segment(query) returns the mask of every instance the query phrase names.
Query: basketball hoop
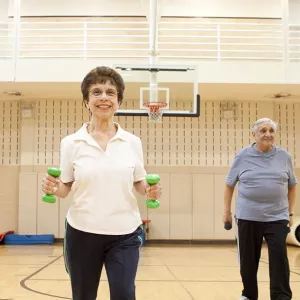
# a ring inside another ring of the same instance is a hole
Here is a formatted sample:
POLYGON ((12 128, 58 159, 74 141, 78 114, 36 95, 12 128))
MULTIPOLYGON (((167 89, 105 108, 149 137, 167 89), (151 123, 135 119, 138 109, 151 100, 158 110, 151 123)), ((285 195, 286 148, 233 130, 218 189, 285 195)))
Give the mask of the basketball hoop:
POLYGON ((164 102, 147 102, 143 104, 143 105, 148 108, 149 122, 154 122, 152 123, 160 122, 162 119, 163 112, 162 108, 166 107, 168 103, 164 102))

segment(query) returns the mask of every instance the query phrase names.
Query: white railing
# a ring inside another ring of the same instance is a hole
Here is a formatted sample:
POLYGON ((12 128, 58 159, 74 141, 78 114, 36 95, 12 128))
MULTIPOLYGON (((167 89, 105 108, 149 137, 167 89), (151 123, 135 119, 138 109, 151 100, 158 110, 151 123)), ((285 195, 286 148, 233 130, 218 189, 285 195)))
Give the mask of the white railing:
POLYGON ((289 29, 289 33, 288 37, 289 43, 289 57, 291 61, 300 61, 300 24, 298 25, 291 25, 289 29))
POLYGON ((58 23, 50 22, 40 22, 36 23, 28 22, 21 23, 20 43, 19 56, 21 58, 119 58, 129 58, 127 59, 142 58, 147 59, 149 50, 148 49, 149 31, 147 22, 133 22, 62 22, 58 23))
MULTIPOLYGON (((73 22, 21 22, 19 43, 16 43, 13 33, 13 23, 0 24, 0 59, 13 58, 14 45, 19 45, 15 58, 21 59, 36 58, 76 58, 83 59, 96 58, 127 59, 131 61, 149 62, 149 25, 147 21, 135 21, 73 22)), ((300 61, 300 25, 290 25, 288 33, 288 48, 284 43, 284 30, 283 25, 274 23, 231 23, 227 22, 160 21, 158 28, 158 60, 188 60, 233 61, 242 60, 283 61, 286 57, 291 61, 300 61)))
POLYGON ((283 56, 283 33, 281 25, 277 24, 272 24, 234 23, 221 23, 181 22, 161 22, 159 27, 160 49, 160 57, 170 59, 201 59, 216 60, 220 61, 225 60, 282 60, 283 56))
POLYGON ((13 42, 14 42, 13 33, 13 24, 11 23, 0 23, 0 58, 8 59, 12 59, 13 57, 13 51, 14 47, 13 42))

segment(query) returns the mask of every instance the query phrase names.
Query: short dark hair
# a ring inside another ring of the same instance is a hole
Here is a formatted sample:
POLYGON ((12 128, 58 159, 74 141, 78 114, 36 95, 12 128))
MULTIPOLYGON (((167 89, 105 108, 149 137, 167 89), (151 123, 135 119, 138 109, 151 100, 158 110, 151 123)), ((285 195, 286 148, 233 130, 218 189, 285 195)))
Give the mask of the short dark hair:
POLYGON ((89 100, 89 89, 91 85, 96 84, 104 84, 108 82, 113 85, 116 86, 118 93, 118 101, 119 105, 122 103, 124 94, 125 86, 123 79, 119 73, 113 69, 105 66, 100 66, 102 67, 97 67, 93 69, 86 75, 81 84, 81 91, 83 96, 83 100, 89 100))

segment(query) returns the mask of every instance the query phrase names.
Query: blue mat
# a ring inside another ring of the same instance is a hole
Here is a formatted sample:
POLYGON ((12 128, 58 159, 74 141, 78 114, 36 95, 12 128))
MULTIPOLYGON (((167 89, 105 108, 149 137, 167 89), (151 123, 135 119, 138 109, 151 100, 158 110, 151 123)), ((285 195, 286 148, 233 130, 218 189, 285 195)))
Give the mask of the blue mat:
POLYGON ((13 234, 9 234, 5 236, 4 240, 4 244, 9 245, 24 245, 43 244, 54 244, 54 236, 53 234, 33 235, 23 235, 13 234))

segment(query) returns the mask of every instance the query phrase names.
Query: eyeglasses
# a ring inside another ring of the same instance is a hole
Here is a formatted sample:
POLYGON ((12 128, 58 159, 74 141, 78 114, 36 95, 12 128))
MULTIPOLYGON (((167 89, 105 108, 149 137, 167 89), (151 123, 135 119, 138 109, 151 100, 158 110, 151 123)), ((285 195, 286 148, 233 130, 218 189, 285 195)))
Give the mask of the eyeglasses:
POLYGON ((105 91, 103 91, 99 89, 95 89, 90 91, 89 90, 90 95, 94 98, 96 99, 105 97, 109 99, 113 99, 114 98, 118 95, 118 91, 117 91, 113 89, 109 89, 105 91))

